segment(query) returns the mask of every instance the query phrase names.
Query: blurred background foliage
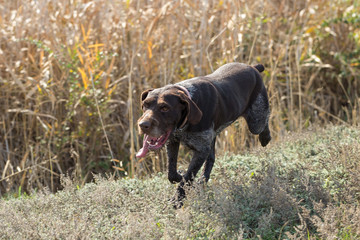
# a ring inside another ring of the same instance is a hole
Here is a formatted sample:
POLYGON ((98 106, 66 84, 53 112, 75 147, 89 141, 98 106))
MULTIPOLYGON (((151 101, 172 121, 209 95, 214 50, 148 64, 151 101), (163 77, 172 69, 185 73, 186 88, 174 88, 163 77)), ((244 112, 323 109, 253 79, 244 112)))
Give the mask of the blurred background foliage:
MULTIPOLYGON (((119 176, 141 176, 167 169, 164 152, 152 154, 146 159, 136 160, 133 153, 140 148, 141 140, 137 135, 136 120, 141 114, 139 98, 141 92, 150 87, 158 87, 196 76, 208 74, 218 67, 228 62, 261 63, 266 67, 263 77, 270 96, 271 110, 270 126, 274 141, 280 139, 287 131, 298 131, 315 124, 335 124, 358 125, 360 121, 359 75, 360 65, 360 1, 338 0, 329 1, 321 0, 273 0, 257 1, 199 0, 195 1, 183 0, 164 1, 160 0, 15 0, 1 1, 0 12, 0 195, 10 191, 48 188, 53 192, 60 188, 60 174, 69 174, 82 184, 92 179, 92 173, 110 173, 119 176)), ((217 143, 219 153, 227 152, 240 153, 258 145, 256 137, 250 135, 243 120, 239 120, 222 133, 217 143)), ((187 162, 190 156, 182 150, 180 158, 187 162)))

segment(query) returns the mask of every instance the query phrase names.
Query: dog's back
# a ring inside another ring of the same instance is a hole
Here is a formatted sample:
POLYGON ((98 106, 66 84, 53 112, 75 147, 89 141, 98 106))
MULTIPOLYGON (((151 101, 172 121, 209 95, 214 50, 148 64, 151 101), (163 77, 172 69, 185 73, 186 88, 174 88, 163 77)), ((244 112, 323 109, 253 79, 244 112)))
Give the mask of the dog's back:
POLYGON ((244 115, 249 107, 256 99, 260 92, 265 90, 265 88, 259 71, 263 70, 263 66, 259 64, 253 67, 245 64, 237 63, 230 63, 225 65, 224 65, 211 74, 183 81, 177 84, 188 89, 192 98, 202 111, 206 113, 206 118, 203 118, 198 124, 198 126, 193 126, 191 130, 205 130, 213 125, 216 132, 219 132, 238 118, 244 115))

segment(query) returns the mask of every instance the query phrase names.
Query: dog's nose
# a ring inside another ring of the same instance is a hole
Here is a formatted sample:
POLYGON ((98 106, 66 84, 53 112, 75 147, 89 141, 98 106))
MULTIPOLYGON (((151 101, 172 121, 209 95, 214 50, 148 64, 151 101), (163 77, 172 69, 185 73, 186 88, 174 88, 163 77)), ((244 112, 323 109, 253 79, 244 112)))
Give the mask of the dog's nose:
POLYGON ((150 121, 143 121, 139 123, 140 128, 143 130, 148 130, 149 129, 151 125, 150 121))

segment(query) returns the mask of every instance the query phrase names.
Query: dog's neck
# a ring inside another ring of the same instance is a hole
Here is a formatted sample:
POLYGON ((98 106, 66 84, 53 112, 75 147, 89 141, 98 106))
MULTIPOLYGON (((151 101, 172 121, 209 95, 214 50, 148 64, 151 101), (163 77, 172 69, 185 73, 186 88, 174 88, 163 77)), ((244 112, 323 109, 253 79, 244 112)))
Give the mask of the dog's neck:
POLYGON ((189 98, 190 100, 191 98, 191 96, 188 90, 184 87, 179 85, 175 85, 176 87, 185 92, 185 93, 189 98))

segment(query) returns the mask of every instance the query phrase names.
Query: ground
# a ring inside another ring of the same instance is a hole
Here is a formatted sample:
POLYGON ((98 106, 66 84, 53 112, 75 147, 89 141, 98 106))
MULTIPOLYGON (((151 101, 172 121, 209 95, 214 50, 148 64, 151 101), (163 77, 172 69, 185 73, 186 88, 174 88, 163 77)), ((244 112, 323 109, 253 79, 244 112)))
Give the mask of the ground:
POLYGON ((65 189, 54 194, 42 191, 37 191, 30 195, 25 195, 0 200, 0 239, 163 239, 356 239, 360 237, 360 211, 359 206, 360 194, 360 131, 359 127, 329 126, 325 128, 315 127, 304 132, 289 134, 280 142, 272 142, 268 147, 255 149, 243 155, 226 154, 217 158, 210 182, 206 186, 196 185, 190 189, 183 208, 175 211, 169 201, 175 192, 176 186, 169 183, 163 173, 143 179, 114 179, 97 177, 95 182, 80 187, 68 178, 62 178, 65 189))

